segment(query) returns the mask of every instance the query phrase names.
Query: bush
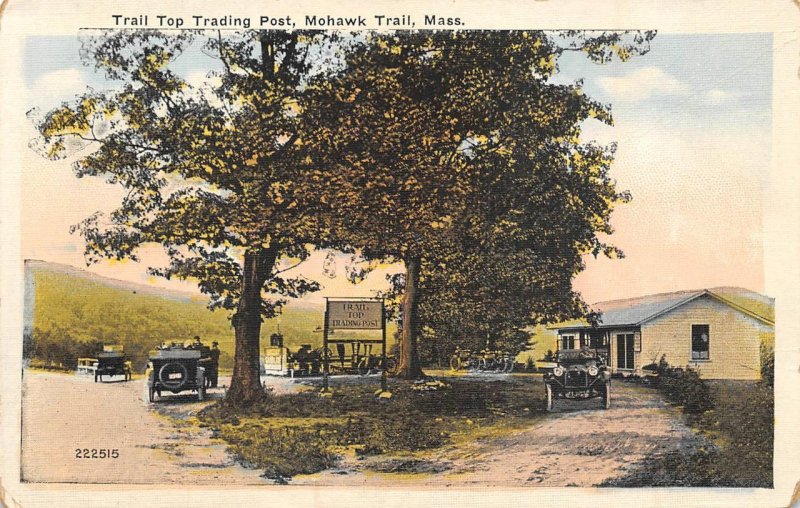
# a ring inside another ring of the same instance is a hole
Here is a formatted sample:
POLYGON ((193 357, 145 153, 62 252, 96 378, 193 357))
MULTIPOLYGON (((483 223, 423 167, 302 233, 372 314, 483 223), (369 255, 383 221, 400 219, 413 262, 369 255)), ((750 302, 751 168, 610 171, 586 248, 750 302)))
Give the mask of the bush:
POLYGON ((536 370, 536 366, 532 356, 529 356, 526 361, 525 366, 525 370, 529 372, 535 371, 536 370))
POLYGON ((703 412, 711 408, 711 393, 708 384, 700 378, 699 374, 696 370, 689 368, 672 367, 666 362, 666 358, 662 356, 657 369, 656 387, 663 393, 668 400, 683 407, 684 412, 691 413, 698 413, 703 412))

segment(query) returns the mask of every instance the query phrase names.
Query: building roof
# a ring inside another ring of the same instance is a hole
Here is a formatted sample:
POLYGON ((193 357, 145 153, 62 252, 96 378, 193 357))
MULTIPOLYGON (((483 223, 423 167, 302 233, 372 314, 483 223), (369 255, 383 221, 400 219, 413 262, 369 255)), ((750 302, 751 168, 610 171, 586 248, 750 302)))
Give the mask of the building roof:
MULTIPOLYGON (((590 306, 591 310, 600 314, 598 325, 603 328, 626 326, 638 326, 689 302, 703 296, 709 296, 735 309, 768 325, 774 325, 774 318, 762 314, 732 301, 728 298, 721 296, 720 292, 727 295, 733 290, 746 291, 738 288, 715 288, 664 293, 628 299, 599 302, 590 306)), ((584 320, 555 324, 553 328, 564 329, 589 327, 588 323, 584 320)), ((756 293, 747 292, 767 301, 769 308, 772 304, 772 300, 756 293)))

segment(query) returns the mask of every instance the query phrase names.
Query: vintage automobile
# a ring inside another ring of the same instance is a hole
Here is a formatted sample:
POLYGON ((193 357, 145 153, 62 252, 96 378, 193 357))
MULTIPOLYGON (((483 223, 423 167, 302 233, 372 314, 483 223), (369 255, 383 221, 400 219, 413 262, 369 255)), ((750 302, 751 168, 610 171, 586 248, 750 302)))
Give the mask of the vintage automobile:
POLYGON ((557 353, 556 366, 544 374, 544 381, 546 389, 546 409, 552 412, 555 399, 586 399, 602 397, 604 409, 609 409, 611 400, 611 374, 603 356, 592 350, 585 348, 580 350, 562 350, 557 353))
POLYGON ((161 399, 163 391, 168 391, 174 394, 184 391, 191 391, 196 392, 198 400, 202 401, 205 397, 206 379, 206 364, 211 360, 202 356, 202 350, 190 348, 179 345, 173 345, 155 350, 150 352, 148 367, 145 374, 147 381, 147 401, 152 402, 156 401, 156 396, 161 399))
POLYGON ((132 376, 132 363, 128 361, 121 345, 104 345, 102 351, 97 353, 97 357, 94 363, 94 382, 103 381, 103 376, 124 376, 124 381, 130 381, 132 376))

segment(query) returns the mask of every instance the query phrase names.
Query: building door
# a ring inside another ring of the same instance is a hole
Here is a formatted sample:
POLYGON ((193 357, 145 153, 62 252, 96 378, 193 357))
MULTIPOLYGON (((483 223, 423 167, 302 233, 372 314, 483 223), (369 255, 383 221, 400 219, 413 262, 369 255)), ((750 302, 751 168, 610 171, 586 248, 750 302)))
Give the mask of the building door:
POLYGON ((617 369, 634 369, 634 333, 629 333, 627 334, 617 334, 617 369))

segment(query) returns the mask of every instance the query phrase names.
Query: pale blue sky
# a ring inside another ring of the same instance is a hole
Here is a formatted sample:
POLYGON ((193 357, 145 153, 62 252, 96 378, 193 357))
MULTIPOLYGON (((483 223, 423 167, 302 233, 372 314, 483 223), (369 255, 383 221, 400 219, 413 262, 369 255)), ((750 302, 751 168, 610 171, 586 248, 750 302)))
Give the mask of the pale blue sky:
POLYGON ((594 64, 577 54, 567 54, 561 62, 562 79, 585 77, 586 94, 611 105, 616 122, 651 120, 675 126, 684 124, 707 128, 740 128, 748 124, 761 129, 771 129, 772 51, 772 34, 755 33, 750 34, 660 34, 652 41, 650 53, 623 63, 616 61, 603 65, 594 64))

